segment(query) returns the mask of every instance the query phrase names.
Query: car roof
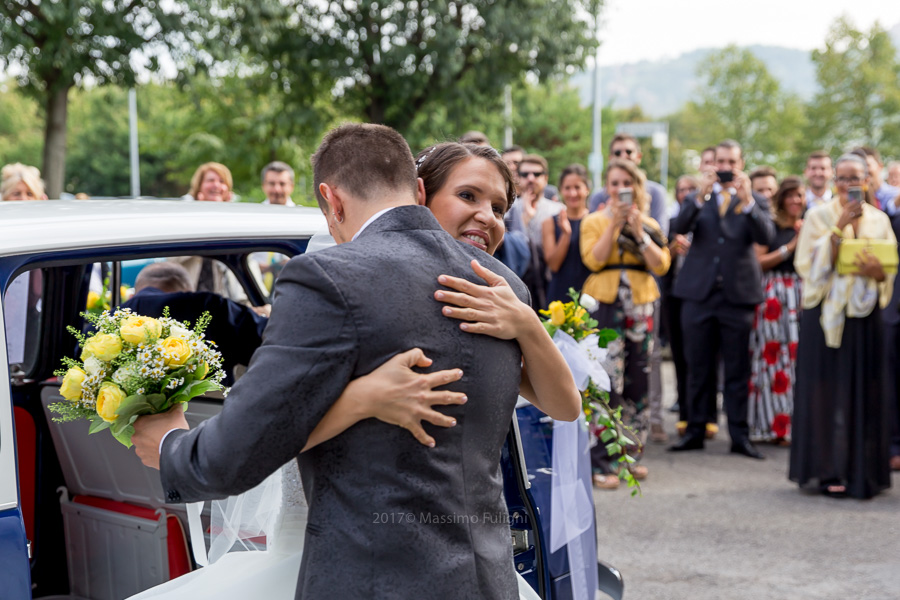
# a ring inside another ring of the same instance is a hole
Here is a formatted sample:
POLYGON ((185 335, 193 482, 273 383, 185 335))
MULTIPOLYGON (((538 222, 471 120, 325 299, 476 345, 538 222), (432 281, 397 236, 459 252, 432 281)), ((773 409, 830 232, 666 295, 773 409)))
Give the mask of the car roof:
POLYGON ((0 202, 0 256, 15 255, 36 252, 129 245, 205 240, 300 239, 327 232, 327 224, 320 210, 313 208, 264 205, 248 203, 215 203, 205 202, 125 199, 121 200, 65 200, 18 202, 0 202))

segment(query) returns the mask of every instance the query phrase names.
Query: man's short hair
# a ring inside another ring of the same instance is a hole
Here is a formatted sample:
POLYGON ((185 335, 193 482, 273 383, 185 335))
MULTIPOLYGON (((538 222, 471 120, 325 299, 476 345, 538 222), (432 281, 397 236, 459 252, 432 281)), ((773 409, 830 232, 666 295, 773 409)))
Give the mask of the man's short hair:
POLYGON ((289 172, 291 181, 293 182, 295 178, 294 170, 287 163, 280 161, 273 161, 266 165, 261 172, 261 182, 265 184, 265 179, 268 172, 277 172, 275 173, 289 172))
POLYGON ((146 266, 139 272, 135 284, 135 291, 138 292, 147 287, 156 288, 166 293, 185 292, 193 292, 193 286, 189 273, 181 264, 167 261, 152 263, 146 266))
POLYGON ((769 166, 760 166, 753 170, 749 175, 751 182, 758 178, 769 177, 774 177, 777 181, 777 173, 773 167, 769 166))
POLYGON ((514 152, 520 152, 524 155, 526 150, 521 146, 517 145, 513 145, 506 148, 501 151, 501 156, 514 152))
POLYGON ((736 148, 739 150, 739 155, 742 160, 743 158, 743 151, 741 145, 737 141, 730 139, 726 139, 717 144, 716 149, 721 148, 730 150, 736 148))
POLYGON ((831 155, 826 151, 822 150, 818 150, 809 154, 806 161, 807 167, 811 160, 827 159, 831 160, 831 155))
POLYGON ((526 154, 520 162, 520 166, 525 163, 537 164, 541 166, 544 170, 544 174, 549 176, 548 172, 549 170, 548 164, 545 158, 539 155, 535 154, 526 154))
POLYGON ((864 158, 871 157, 875 159, 878 164, 882 164, 882 159, 880 154, 877 149, 867 146, 861 146, 851 151, 855 154, 858 154, 864 158))
POLYGON ((315 194, 320 207, 327 210, 327 205, 319 190, 320 184, 324 183, 345 188, 352 196, 367 201, 375 195, 400 192, 416 196, 418 188, 416 169, 408 144, 397 131, 383 125, 351 123, 340 126, 326 134, 322 142, 311 159, 313 171, 315 194))
POLYGON ((624 133, 616 133, 610 142, 609 147, 609 151, 611 152, 614 145, 620 142, 625 141, 630 141, 634 143, 636 148, 638 152, 641 152, 641 148, 640 143, 637 138, 630 134, 624 133))
POLYGON ((714 146, 708 146, 701 151, 701 156, 706 153, 711 152, 715 155, 716 147, 714 146))
POLYGON ((480 145, 490 145, 488 137, 482 132, 475 130, 470 130, 461 136, 458 141, 460 143, 467 144, 465 143, 480 145))

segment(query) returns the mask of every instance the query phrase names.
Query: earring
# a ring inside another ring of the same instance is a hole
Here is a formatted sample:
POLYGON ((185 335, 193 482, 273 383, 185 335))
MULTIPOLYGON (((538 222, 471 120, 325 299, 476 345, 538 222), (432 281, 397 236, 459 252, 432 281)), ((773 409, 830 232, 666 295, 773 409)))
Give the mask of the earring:
POLYGON ((344 221, 343 217, 341 215, 340 217, 334 212, 333 211, 333 216, 337 222, 338 224, 342 224, 344 221))

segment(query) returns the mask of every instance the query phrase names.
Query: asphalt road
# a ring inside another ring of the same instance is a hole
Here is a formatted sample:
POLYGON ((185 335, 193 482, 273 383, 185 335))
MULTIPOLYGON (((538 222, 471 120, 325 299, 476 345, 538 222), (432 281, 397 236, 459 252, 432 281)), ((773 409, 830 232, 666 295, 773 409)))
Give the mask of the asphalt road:
MULTIPOLYGON (((643 463, 650 469, 640 497, 632 497, 623 485, 616 491, 595 490, 600 558, 618 568, 624 575, 626 600, 842 600, 847 599, 900 600, 900 476, 894 473, 893 488, 868 501, 830 498, 804 492, 787 479, 789 449, 767 445, 757 445, 768 458, 762 462, 730 454, 724 422, 720 422, 721 434, 701 452, 667 453, 665 445, 648 445, 643 463)), ((664 363, 665 407, 672 405, 672 364, 664 363)), ((666 428, 674 441, 675 416, 666 410, 666 428)))

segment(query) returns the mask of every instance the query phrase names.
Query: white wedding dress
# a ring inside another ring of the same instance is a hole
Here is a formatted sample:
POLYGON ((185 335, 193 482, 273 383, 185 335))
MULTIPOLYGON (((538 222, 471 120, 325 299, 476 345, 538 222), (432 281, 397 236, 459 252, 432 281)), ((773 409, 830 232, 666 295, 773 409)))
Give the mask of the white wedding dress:
MULTIPOLYGON (((254 489, 223 501, 213 501, 211 509, 211 536, 208 565, 133 596, 126 600, 246 600, 250 598, 264 598, 268 600, 294 600, 302 555, 307 518, 307 508, 296 461, 291 461, 254 489), (254 550, 262 536, 266 538, 266 550, 254 550)), ((520 600, 540 600, 539 596, 521 576, 516 573, 520 600)))

